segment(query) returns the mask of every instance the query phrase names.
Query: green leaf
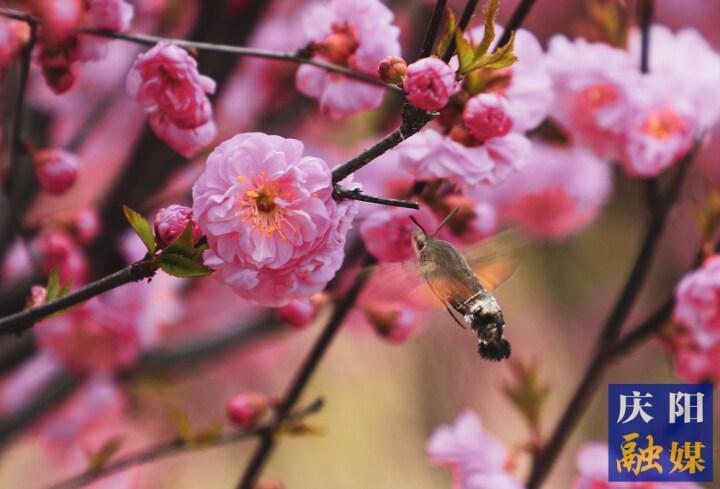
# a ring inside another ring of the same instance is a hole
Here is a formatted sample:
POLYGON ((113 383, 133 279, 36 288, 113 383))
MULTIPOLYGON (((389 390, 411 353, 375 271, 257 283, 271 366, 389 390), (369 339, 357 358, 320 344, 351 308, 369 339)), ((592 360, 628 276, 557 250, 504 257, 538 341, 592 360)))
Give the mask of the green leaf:
POLYGON ((194 239, 192 232, 192 222, 189 222, 181 235, 165 249, 164 253, 177 253, 184 254, 188 256, 193 256, 194 252, 195 252, 194 239))
POLYGON ((184 278, 199 277, 206 276, 214 272, 213 270, 205 266, 202 262, 201 256, 188 256, 183 253, 168 253, 166 249, 159 257, 160 268, 165 272, 173 276, 184 278))
POLYGON ((136 233, 141 239, 150 253, 155 254, 156 246, 155 238, 150 225, 146 219, 140 214, 126 206, 123 206, 123 210, 127 220, 136 233))
POLYGON ((439 41, 438 46, 436 51, 436 55, 440 57, 443 55, 449 44, 455 32, 456 28, 456 21, 455 16, 452 10, 448 8, 448 20, 447 29, 439 41))
POLYGON ((202 430, 194 436, 194 444, 204 446, 212 445, 220 438, 222 431, 223 424, 219 421, 216 421, 208 426, 208 427, 202 430))
POLYGON ((102 470, 113 456, 114 456, 121 447, 123 442, 122 438, 118 437, 114 437, 106 441, 98 451, 94 453, 87 453, 89 470, 93 472, 98 472, 102 470))
POLYGON ((60 292, 60 286, 59 271, 57 267, 56 267, 51 270, 46 288, 46 302, 52 301, 59 296, 60 292))
POLYGON ((498 48, 494 53, 480 57, 480 58, 473 61, 463 72, 465 74, 481 68, 494 69, 498 69, 507 67, 515 63, 518 59, 514 53, 514 44, 515 36, 512 32, 509 41, 504 45, 498 48))
POLYGON ((185 444, 191 444, 193 440, 192 426, 187 415, 177 408, 172 408, 170 411, 170 418, 172 423, 176 429, 178 436, 182 439, 185 444))
POLYGON ((498 0, 490 0, 485 10, 484 35, 474 54, 474 58, 478 59, 486 54, 491 44, 495 37, 494 25, 498 9, 498 0))
POLYGON ((66 295, 71 291, 72 285, 72 279, 69 279, 65 284, 58 294, 57 297, 58 298, 62 297, 66 295))
POLYGON ((461 73, 465 73, 467 68, 473 63, 474 53, 471 45, 465 37, 460 29, 456 29, 455 35, 455 39, 461 73))

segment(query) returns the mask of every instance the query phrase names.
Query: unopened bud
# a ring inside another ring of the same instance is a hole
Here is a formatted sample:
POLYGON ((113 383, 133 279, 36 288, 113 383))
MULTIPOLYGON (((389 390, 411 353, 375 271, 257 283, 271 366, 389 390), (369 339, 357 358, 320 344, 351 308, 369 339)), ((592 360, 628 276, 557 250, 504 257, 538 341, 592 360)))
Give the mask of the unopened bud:
POLYGON ((177 205, 172 205, 165 208, 160 209, 156 214, 154 223, 156 236, 159 244, 166 247, 180 237, 190 223, 192 222, 192 231, 193 239, 195 243, 201 238, 201 232, 194 221, 192 210, 188 207, 177 205))
POLYGON ((27 307, 29 308, 36 307, 45 303, 47 296, 47 291, 45 287, 36 285, 31 287, 31 291, 27 301, 27 307))
POLYGON ((316 319, 318 312, 328 301, 327 295, 323 293, 314 294, 310 299, 302 300, 295 300, 282 307, 278 311, 280 316, 288 325, 294 329, 302 329, 311 324, 316 319))
POLYGON ((263 394, 248 392, 250 393, 240 393, 233 397, 227 404, 227 415, 231 422, 239 428, 245 430, 249 429, 256 425, 257 423, 268 410, 271 405, 271 401, 269 397, 263 394))
POLYGON ((63 194, 72 187, 77 178, 79 163, 78 159, 74 154, 61 150, 47 149, 39 151, 34 154, 34 163, 37 177, 41 187, 46 192, 50 194, 57 195, 63 194))
POLYGON ((481 93, 471 98, 467 103, 464 110, 463 117, 465 125, 470 133, 476 138, 481 141, 485 141, 492 138, 505 136, 509 133, 513 125, 513 122, 507 111, 507 103, 503 97, 492 93, 481 93))
POLYGON ((409 336, 414 328, 415 319, 414 314, 410 311, 399 307, 382 304, 383 305, 371 305, 364 308, 364 312, 367 319, 379 336, 388 341, 395 344, 403 343, 409 336))
POLYGON ((379 75, 382 81, 393 84, 401 85, 405 76, 407 69, 407 63, 401 58, 394 56, 388 56, 379 62, 378 71, 379 75))

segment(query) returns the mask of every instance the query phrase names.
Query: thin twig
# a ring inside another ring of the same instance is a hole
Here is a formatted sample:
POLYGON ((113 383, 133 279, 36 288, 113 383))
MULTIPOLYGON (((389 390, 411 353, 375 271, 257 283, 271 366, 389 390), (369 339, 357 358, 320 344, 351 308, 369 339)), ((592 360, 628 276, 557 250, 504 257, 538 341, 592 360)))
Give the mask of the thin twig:
MULTIPOLYGON (((466 5, 462 15, 458 24, 458 28, 463 32, 465 31, 471 20, 478 4, 478 0, 469 0, 466 5)), ((454 37, 451 37, 446 49, 441 58, 446 63, 450 61, 455 51, 455 41, 454 37)))
POLYGON ((447 0, 437 0, 433 14, 420 51, 419 58, 424 58, 428 56, 432 53, 434 44, 439 30, 441 21, 447 4, 447 0))
POLYGON ((149 260, 142 260, 63 296, 35 307, 24 310, 0 319, 0 335, 20 334, 30 328, 37 322, 50 315, 81 303, 93 297, 128 283, 153 276, 158 266, 149 260))
MULTIPOLYGON (((301 366, 282 401, 278 406, 276 416, 278 423, 282 421, 294 408, 308 383, 351 309, 369 277, 371 273, 362 273, 355 280, 352 286, 338 302, 329 321, 301 366)), ((261 441, 247 466, 242 478, 237 487, 241 489, 253 489, 256 480, 265 464, 275 445, 275 437, 270 433, 261 437, 261 441)))
POLYGON ((495 45, 496 47, 503 46, 509 41, 512 34, 515 31, 521 26, 535 3, 535 0, 522 0, 513 13, 509 21, 504 27, 503 34, 495 45))
POLYGON ((638 5, 641 30, 641 50, 640 71, 645 74, 649 72, 649 56, 650 28, 654 10, 654 0, 641 0, 638 5))
POLYGON ((213 441, 204 443, 190 443, 179 437, 159 445, 123 457, 97 470, 88 470, 84 473, 52 486, 48 489, 76 489, 119 472, 128 468, 149 463, 159 459, 179 453, 209 449, 239 442, 252 438, 270 436, 283 424, 287 422, 299 421, 319 411, 324 406, 321 397, 309 405, 288 415, 283 419, 246 431, 223 434, 213 441))
POLYGON ((388 206, 415 209, 419 209, 419 203, 411 201, 377 197, 364 194, 361 189, 349 189, 336 185, 333 194, 336 199, 350 199, 365 202, 388 206))
POLYGON ((609 362, 620 358, 626 355, 645 342, 651 336, 659 330, 670 318, 675 304, 674 297, 671 295, 660 307, 643 322, 617 341, 607 353, 607 358, 609 362))
MULTIPOLYGON (((568 438, 588 405, 604 371, 612 359, 616 358, 617 354, 614 350, 622 327, 639 293, 648 271, 657 243, 661 236, 669 210, 677 198, 689 166, 699 148, 699 141, 680 163, 675 175, 663 197, 662 204, 659 214, 654 214, 646 236, 631 273, 621 293, 600 334, 597 344, 597 349, 568 405, 563 412, 558 423, 546 444, 536 453, 532 469, 527 484, 527 489, 538 489, 545 479, 568 438)), ((648 337, 652 329, 659 326, 657 317, 642 333, 633 333, 634 340, 621 340, 635 342, 648 337)))
MULTIPOLYGON (((123 33, 104 29, 86 28, 81 29, 81 33, 107 38, 132 42, 139 44, 151 46, 161 42, 169 43, 188 49, 193 49, 201 51, 218 52, 250 57, 262 58, 299 64, 309 64, 333 72, 339 73, 351 78, 367 83, 372 84, 397 92, 403 92, 398 86, 386 83, 372 75, 352 70, 346 67, 307 57, 299 53, 289 53, 248 47, 199 42, 135 33, 123 33)), ((31 16, 11 9, 0 9, 0 15, 29 22, 32 26, 38 21, 31 16)))

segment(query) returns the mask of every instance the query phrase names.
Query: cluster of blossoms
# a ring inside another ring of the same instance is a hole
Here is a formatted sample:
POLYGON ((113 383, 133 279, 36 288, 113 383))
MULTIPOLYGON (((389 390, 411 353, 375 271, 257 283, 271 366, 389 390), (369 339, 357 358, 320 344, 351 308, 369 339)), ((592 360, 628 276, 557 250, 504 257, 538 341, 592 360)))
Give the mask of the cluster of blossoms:
POLYGON ((164 43, 160 43, 149 51, 139 55, 127 77, 127 90, 130 96, 137 100, 149 116, 150 124, 155 134, 178 152, 186 156, 191 156, 212 142, 217 132, 216 125, 212 118, 212 106, 207 95, 215 92, 215 82, 210 78, 199 74, 196 60, 185 50, 175 45, 164 43))
POLYGON ((678 285, 676 291, 676 304, 674 312, 674 319, 683 328, 669 340, 673 352, 677 371, 680 376, 691 382, 699 382, 720 379, 720 256, 715 255, 708 258, 699 269, 686 275, 678 285))
POLYGON ((31 0, 30 5, 31 9, 41 20, 38 36, 38 46, 35 57, 41 68, 49 87, 56 93, 60 94, 68 91, 75 84, 76 77, 74 65, 79 62, 98 60, 105 55, 105 41, 80 33, 82 27, 123 31, 129 28, 133 18, 134 10, 133 6, 124 0, 57 0, 53 1, 31 0))
POLYGON ((512 455, 503 444, 485 431, 477 415, 468 409, 460 414, 452 425, 442 425, 434 431, 427 443, 427 451, 433 464, 451 467, 456 487, 463 489, 522 489, 522 484, 508 471, 512 463, 512 455))
MULTIPOLYGON (((349 68, 354 71, 376 76, 379 62, 387 56, 396 56, 400 54, 399 29, 392 24, 393 13, 378 0, 359 2, 351 0, 335 0, 328 3, 311 7, 304 17, 303 26, 313 58, 349 68)), ((311 65, 303 65, 297 70, 296 81, 297 89, 304 94, 317 99, 322 110, 335 119, 360 111, 377 108, 381 104, 384 93, 383 88, 345 77, 311 65)))
POLYGON ((576 142, 592 149, 602 156, 618 160, 630 176, 653 177, 670 166, 686 153, 700 134, 720 120, 720 98, 712 87, 720 83, 720 57, 695 30, 687 29, 674 33, 664 26, 653 26, 650 31, 653 46, 649 61, 649 73, 641 73, 638 66, 640 57, 640 32, 631 32, 628 51, 600 43, 590 43, 581 38, 571 41, 562 36, 551 38, 546 59, 547 68, 560 95, 551 114, 576 142))
POLYGON ((246 133, 237 135, 217 146, 208 158, 204 171, 193 187, 193 212, 200 230, 207 236, 209 248, 205 255, 205 264, 216 270, 214 276, 232 287, 238 295, 267 306, 282 306, 294 299, 304 299, 322 290, 342 264, 346 236, 356 212, 356 204, 351 201, 336 202, 332 196, 332 176, 327 164, 321 159, 303 155, 303 145, 300 141, 259 133, 246 133))

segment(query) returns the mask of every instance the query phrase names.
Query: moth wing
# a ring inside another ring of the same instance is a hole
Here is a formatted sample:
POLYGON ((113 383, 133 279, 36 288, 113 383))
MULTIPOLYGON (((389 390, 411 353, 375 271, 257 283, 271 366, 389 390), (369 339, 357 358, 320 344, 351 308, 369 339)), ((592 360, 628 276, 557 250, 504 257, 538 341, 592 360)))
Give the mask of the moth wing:
POLYGON ((366 273, 373 272, 367 288, 373 300, 381 300, 385 301, 400 300, 425 309, 439 308, 443 305, 440 297, 435 294, 419 271, 414 260, 408 260, 403 262, 385 263, 367 267, 366 273))
POLYGON ((469 265, 476 275, 485 289, 491 291, 496 289, 512 276, 517 267, 521 253, 527 247, 528 241, 524 235, 516 230, 508 230, 497 234, 486 240, 463 250, 464 255, 469 265))

